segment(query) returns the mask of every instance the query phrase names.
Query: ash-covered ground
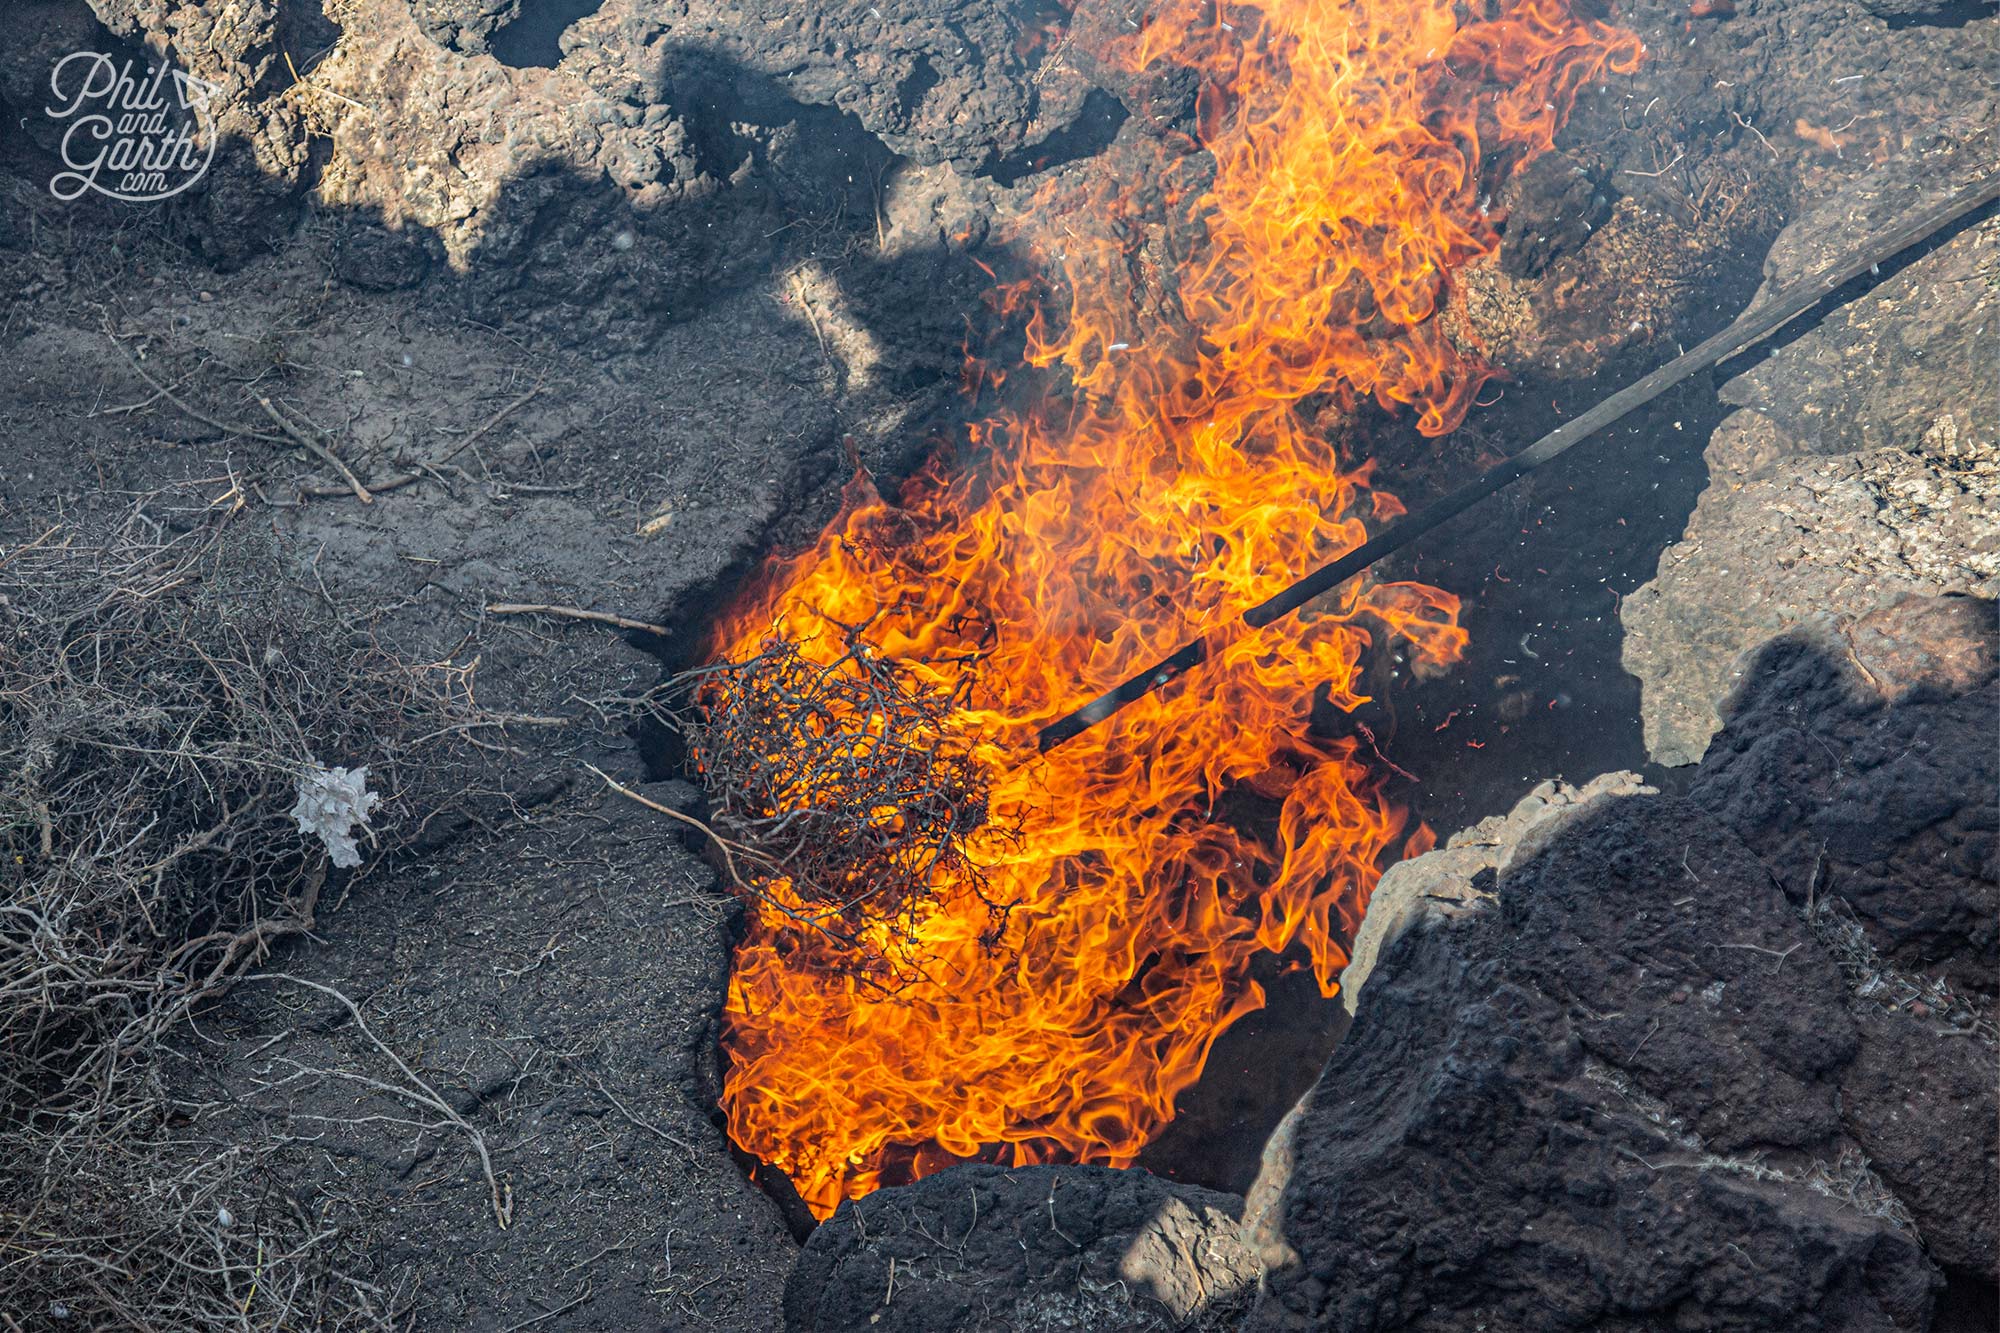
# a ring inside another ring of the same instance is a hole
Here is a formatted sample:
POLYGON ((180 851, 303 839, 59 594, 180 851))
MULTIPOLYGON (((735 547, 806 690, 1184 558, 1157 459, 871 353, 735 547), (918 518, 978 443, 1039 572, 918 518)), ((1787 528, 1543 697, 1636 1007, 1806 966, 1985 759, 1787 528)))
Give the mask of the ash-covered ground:
MULTIPOLYGON (((1135 83, 1089 55, 1134 5, 734 0, 423 0, 23 0, 0 63, 0 561, 49 532, 86 547, 144 512, 147 541, 220 532, 237 557, 202 572, 204 615, 310 621, 327 654, 376 652, 446 683, 450 789, 354 871, 333 869, 252 980, 206 1000, 116 1075, 145 1152, 84 1158, 64 1117, 10 1100, 0 1182, 0 1321, 17 1328, 226 1326, 159 1302, 161 1249, 93 1243, 92 1208, 158 1217, 242 1326, 752 1330, 1148 1327, 1966 1329, 1993 1325, 1994 827, 1992 612, 2000 555, 1993 359, 2000 235, 1975 219, 1844 306, 1661 398, 1587 449, 1409 552, 1398 568, 1465 596, 1472 656, 1443 681, 1382 674, 1366 721, 1441 837, 1507 811, 1544 780, 1633 770, 1670 794, 1602 805, 1426 881, 1473 924, 1395 932, 1351 1011, 1271 980, 1274 1004, 1227 1035, 1141 1176, 1075 1168, 949 1173, 845 1211, 805 1246, 717 1127, 717 1029, 735 907, 674 825, 606 784, 682 809, 696 800, 632 701, 675 664, 754 561, 814 535, 857 456, 888 485, 960 428, 957 376, 1015 221, 1052 179, 1119 170, 1136 139, 1193 122, 1196 88, 1135 83), (160 60, 206 81, 214 161, 166 200, 57 199, 65 122, 45 113, 56 63, 78 51, 160 60), (219 1194, 186 1183, 195 1162, 253 1162, 219 1194), (1275 1146, 1266 1135, 1316 1077, 1320 1088, 1275 1146), (1719 883, 1727 910, 1678 916, 1719 883)), ((1381 413, 1339 424, 1407 501, 1428 499, 1722 326, 1753 298, 1995 163, 1992 6, 1947 0, 1645 0, 1616 11, 1648 44, 1641 69, 1583 97, 1555 152, 1508 186, 1502 251, 1460 282, 1448 314, 1508 375, 1457 434, 1434 442, 1381 413)), ((190 921, 252 931, 273 907, 208 886, 190 921)), ((0 996, 32 995, 42 946, 9 924, 0 996)), ((29 812, 19 864, 54 855, 29 812)))

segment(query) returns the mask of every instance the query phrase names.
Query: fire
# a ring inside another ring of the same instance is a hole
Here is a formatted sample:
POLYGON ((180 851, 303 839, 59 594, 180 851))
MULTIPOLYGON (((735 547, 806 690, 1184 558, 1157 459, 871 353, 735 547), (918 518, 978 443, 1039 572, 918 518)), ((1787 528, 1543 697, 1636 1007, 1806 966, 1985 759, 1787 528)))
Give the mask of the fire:
POLYGON ((1438 435, 1456 426, 1489 371, 1443 335, 1434 319, 1450 271, 1497 245, 1481 197, 1551 140, 1582 86, 1638 60, 1637 40, 1552 0, 1497 0, 1468 22, 1454 0, 1257 0, 1167 6, 1110 55, 1137 68, 1179 66, 1200 75, 1199 153, 1162 154, 1158 198, 1204 241, 1178 269, 1170 312, 1147 317, 1129 182, 1112 182, 1087 200, 1050 198, 1035 242, 1055 281, 1002 294, 1029 304, 1026 360, 1053 394, 1032 407, 998 411, 973 430, 974 465, 934 463, 887 506, 863 482, 814 550, 768 569, 719 627, 717 654, 747 657, 776 632, 834 660, 846 627, 867 623, 874 650, 918 663, 991 773, 993 836, 975 842, 989 899, 1013 904, 997 948, 986 903, 947 884, 916 930, 927 978, 888 995, 841 969, 822 936, 756 903, 727 997, 725 1111, 735 1141, 785 1171, 814 1211, 967 1158, 1130 1164, 1167 1121, 1221 1033, 1265 999, 1248 972, 1256 954, 1300 948, 1329 996, 1369 893, 1407 828, 1354 741, 1308 727, 1316 689, 1343 710, 1357 706, 1364 655, 1395 637, 1422 667, 1443 667, 1462 651, 1455 598, 1417 583, 1378 583, 1229 646, 1200 669, 1044 757, 1036 755, 1037 728, 1365 538, 1365 524, 1401 511, 1315 428, 1318 413, 1371 398, 1438 435))

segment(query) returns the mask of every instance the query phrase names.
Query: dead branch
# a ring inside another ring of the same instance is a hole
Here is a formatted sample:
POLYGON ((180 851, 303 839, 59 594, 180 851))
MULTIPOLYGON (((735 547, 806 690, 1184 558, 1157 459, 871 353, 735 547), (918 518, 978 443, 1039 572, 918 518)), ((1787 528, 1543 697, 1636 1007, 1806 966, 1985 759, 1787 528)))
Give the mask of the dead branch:
POLYGON ((540 393, 544 381, 538 380, 533 387, 498 410, 483 423, 437 458, 420 462, 415 469, 395 474, 385 479, 363 487, 304 486, 300 494, 314 498, 335 498, 350 494, 359 495, 363 489, 371 495, 379 495, 401 489, 420 481, 434 470, 445 466, 540 393))
POLYGON ((485 613, 496 615, 521 615, 534 614, 597 622, 624 629, 650 633, 663 638, 670 637, 670 632, 663 626, 614 614, 558 605, 536 604, 497 603, 484 606, 485 613))
POLYGON ((603 780, 612 791, 651 810, 667 816, 703 835, 721 856, 723 874, 737 894, 754 899, 844 948, 855 948, 854 938, 831 931, 824 923, 826 912, 812 913, 801 910, 768 891, 766 886, 785 881, 785 868, 754 849, 721 836, 707 823, 643 796, 586 762, 583 766, 603 780))
POLYGON ((104 326, 107 338, 135 373, 169 403, 186 415, 227 435, 253 438, 268 441, 280 441, 283 437, 270 435, 245 426, 221 420, 192 406, 152 376, 115 334, 107 317, 104 326))
POLYGON ((692 1159, 698 1157, 695 1148, 675 1135, 639 1117, 626 1107, 608 1088, 602 1081, 593 1074, 590 1081, 621 1116, 636 1127, 646 1131, 682 1150, 692 1159))

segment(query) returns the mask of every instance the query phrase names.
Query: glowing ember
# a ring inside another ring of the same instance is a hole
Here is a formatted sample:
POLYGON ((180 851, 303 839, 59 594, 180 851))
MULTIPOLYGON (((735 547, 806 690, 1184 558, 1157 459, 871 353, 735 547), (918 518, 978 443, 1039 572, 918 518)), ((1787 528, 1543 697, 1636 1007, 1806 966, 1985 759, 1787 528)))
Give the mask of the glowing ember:
POLYGON ((967 1159, 1128 1163, 1165 1124, 1220 1033, 1264 1001, 1248 972, 1255 954, 1301 946, 1329 995, 1369 892, 1406 830, 1351 743, 1308 731, 1315 689, 1351 710, 1364 654, 1389 634, 1407 641, 1418 664, 1441 667, 1462 649, 1455 598, 1419 584, 1382 584, 1234 645, 1193 674, 1043 758, 1034 751, 1038 727, 1365 537, 1363 522, 1401 511, 1311 426, 1325 403, 1410 407, 1430 435, 1455 427, 1487 372, 1432 323, 1448 272, 1497 243, 1480 199, 1509 170, 1548 146, 1580 86, 1637 60, 1637 40, 1549 0, 1501 4, 1462 24, 1453 0, 1260 0, 1253 4, 1168 6, 1112 56, 1136 68, 1179 65, 1199 73, 1201 154, 1165 160, 1150 184, 1207 239, 1176 275, 1177 313, 1145 320, 1125 181, 1091 200, 1051 200, 1042 257, 1064 279, 1028 321, 1029 363, 1068 380, 1059 399, 994 417, 974 431, 984 462, 955 478, 934 466, 891 508, 861 493, 810 553, 769 569, 719 630, 717 655, 749 658, 775 633, 831 664, 848 651, 844 626, 867 625, 876 651, 917 664, 990 775, 990 813, 1009 836, 972 840, 984 893, 958 893, 948 879, 910 930, 928 977, 886 996, 840 965, 824 935, 757 903, 727 998, 725 1110, 736 1142, 786 1171, 813 1210, 967 1159), (1277 815, 1231 822, 1220 798, 1245 791, 1277 815), (991 948, 989 900, 1014 904, 1000 948, 991 948))

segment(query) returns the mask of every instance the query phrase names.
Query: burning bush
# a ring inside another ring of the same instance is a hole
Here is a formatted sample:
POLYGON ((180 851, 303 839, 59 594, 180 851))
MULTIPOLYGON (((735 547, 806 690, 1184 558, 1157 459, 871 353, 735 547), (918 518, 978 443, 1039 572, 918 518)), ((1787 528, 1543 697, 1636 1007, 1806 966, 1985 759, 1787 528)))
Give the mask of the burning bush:
POLYGON ((986 877, 972 846, 975 835, 996 836, 989 824, 989 768, 976 737, 966 729, 963 700, 938 688, 932 662, 884 654, 866 636, 898 608, 889 608, 864 625, 836 624, 843 641, 829 653, 774 634, 755 655, 706 667, 679 677, 677 718, 694 764, 716 802, 710 828, 735 883, 850 947, 859 975, 903 979, 913 966, 912 944, 942 882, 981 898, 988 910, 996 940, 1005 909, 986 895, 986 877))
MULTIPOLYGON (((1353 552, 1401 503, 1370 488, 1371 471, 1328 418, 1369 401, 1436 437, 1459 425, 1491 371, 1437 319, 1453 274, 1498 246, 1488 201, 1513 167, 1548 149, 1580 90, 1637 65, 1641 43, 1570 0, 1331 5, 1319 0, 1251 0, 1219 24, 1210 5, 1176 0, 1102 39, 1090 58, 1148 85, 1201 85, 1190 134, 1123 136, 1102 170, 1053 176, 1018 236, 1034 267, 994 291, 995 309, 1020 315, 1020 360, 967 366, 977 420, 884 503, 856 493, 810 551, 772 566, 725 615, 715 638, 725 659, 759 656, 779 633, 815 662, 854 652, 828 625, 907 605, 873 642, 887 656, 939 658, 919 678, 935 701, 977 688, 974 716, 991 736, 989 809, 1024 826, 1018 847, 988 858, 981 896, 1011 905, 1007 950, 989 949, 978 901, 943 885, 924 928, 923 981, 887 1001, 834 975, 826 941, 777 910, 757 910, 737 947, 725 1017, 725 1109, 735 1142, 786 1174, 822 1219, 843 1199, 967 1159, 1129 1165, 1172 1117, 1220 1034, 1264 1002, 1259 963, 1297 949, 1330 996, 1367 896, 1408 825, 1358 740, 1325 735, 1316 708, 1358 709, 1365 665, 1389 632, 1432 666, 1453 658, 1464 641, 1455 596, 1417 584, 1376 583, 1222 649, 1066 745, 1038 753, 1044 727, 1270 599, 1301 573, 1353 552), (1221 803, 1243 787, 1280 808, 1240 827, 1221 803)), ((837 784, 824 794, 864 825, 874 805, 837 784)), ((734 757, 755 767, 777 750, 752 746, 734 757)))

